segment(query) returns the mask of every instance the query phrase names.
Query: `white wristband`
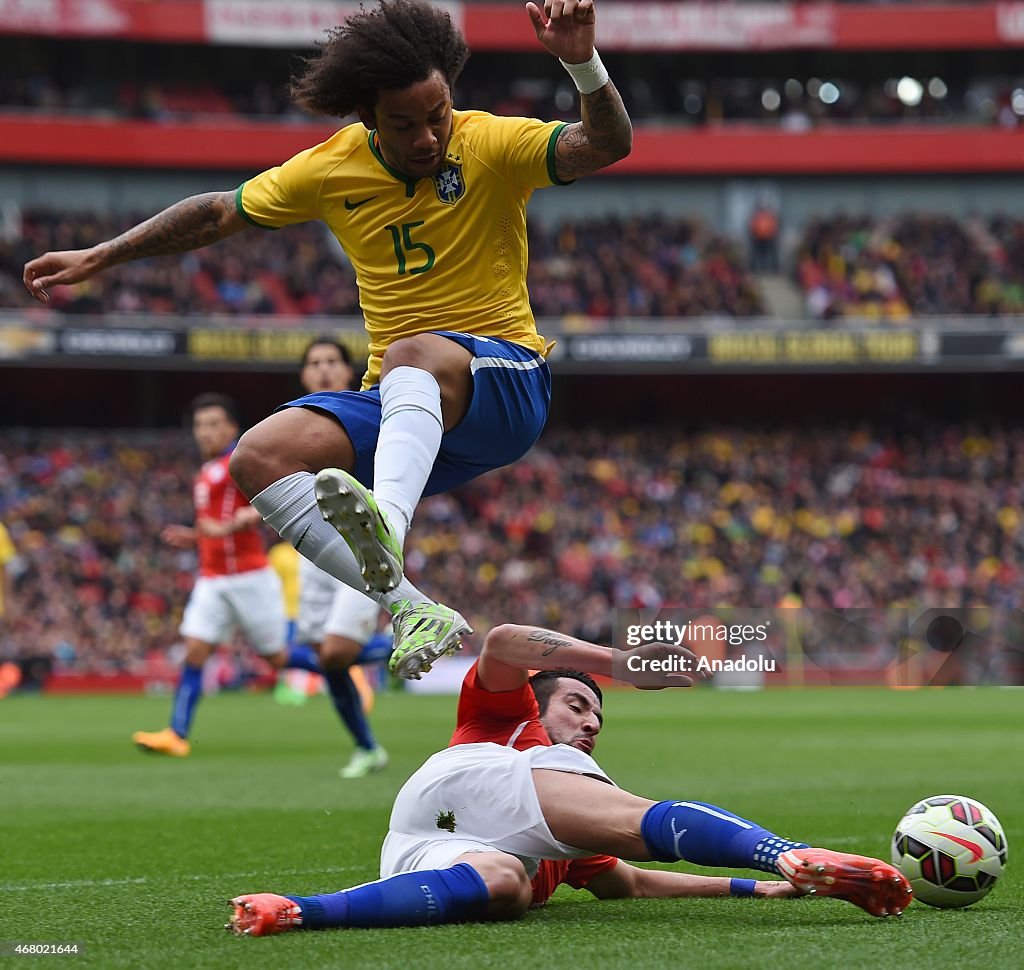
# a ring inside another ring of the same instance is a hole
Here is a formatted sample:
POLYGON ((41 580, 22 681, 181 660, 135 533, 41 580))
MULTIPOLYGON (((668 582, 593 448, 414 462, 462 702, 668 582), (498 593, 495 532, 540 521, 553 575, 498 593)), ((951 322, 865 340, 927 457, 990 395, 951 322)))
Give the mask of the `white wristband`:
POLYGON ((609 75, 596 49, 588 62, 577 64, 570 64, 560 59, 560 63, 572 78, 578 90, 583 94, 593 93, 609 82, 609 75))

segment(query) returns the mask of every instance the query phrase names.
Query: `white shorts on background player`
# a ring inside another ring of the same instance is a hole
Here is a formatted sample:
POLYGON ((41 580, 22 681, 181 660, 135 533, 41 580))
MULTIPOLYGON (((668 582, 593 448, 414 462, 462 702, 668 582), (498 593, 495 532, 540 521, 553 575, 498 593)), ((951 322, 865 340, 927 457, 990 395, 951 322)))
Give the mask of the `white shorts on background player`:
POLYGON ((592 856, 594 851, 578 849, 555 840, 545 820, 533 782, 532 770, 540 768, 593 776, 610 784, 614 784, 590 756, 568 745, 539 746, 523 751, 489 742, 457 745, 431 756, 410 778, 396 796, 387 836, 382 847, 380 873, 382 879, 400 872, 448 867, 463 852, 500 851, 520 857, 531 879, 536 872, 538 859, 571 859, 592 856), (440 828, 440 824, 451 824, 453 833, 440 828))
POLYGON ((236 629, 241 630, 248 644, 260 654, 269 655, 284 650, 286 645, 286 619, 280 578, 272 568, 268 567, 231 575, 198 578, 187 603, 179 631, 183 636, 197 639, 212 645, 218 645, 231 639, 236 629))
POLYGON ((297 634, 300 643, 321 643, 326 635, 334 635, 351 640, 361 645, 366 643, 376 631, 381 608, 378 603, 320 569, 307 559, 300 558, 299 579, 300 583, 297 634))

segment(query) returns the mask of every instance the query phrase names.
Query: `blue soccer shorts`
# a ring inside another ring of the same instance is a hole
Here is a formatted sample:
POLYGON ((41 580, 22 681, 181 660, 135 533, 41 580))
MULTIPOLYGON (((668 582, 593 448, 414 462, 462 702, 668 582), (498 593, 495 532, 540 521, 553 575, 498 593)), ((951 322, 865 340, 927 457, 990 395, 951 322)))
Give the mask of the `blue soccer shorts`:
MULTIPOLYGON (((551 379, 549 367, 541 355, 514 343, 491 337, 482 337, 445 331, 434 331, 472 352, 473 396, 467 413, 457 426, 442 436, 439 452, 423 495, 444 493, 491 470, 514 463, 530 449, 542 432, 550 409, 551 379)), ((368 488, 373 486, 374 458, 381 424, 381 402, 379 385, 364 391, 324 392, 310 394, 282 405, 306 407, 330 414, 345 428, 356 454, 355 477, 368 488)))

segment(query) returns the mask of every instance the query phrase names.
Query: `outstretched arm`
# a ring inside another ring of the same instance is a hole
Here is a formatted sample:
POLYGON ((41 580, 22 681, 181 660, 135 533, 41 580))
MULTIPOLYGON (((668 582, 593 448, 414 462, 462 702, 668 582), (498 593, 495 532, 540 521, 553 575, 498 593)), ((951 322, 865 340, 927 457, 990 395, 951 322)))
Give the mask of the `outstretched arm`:
POLYGON ((182 200, 115 238, 84 250, 49 252, 32 260, 25 265, 23 275, 24 285, 35 299, 44 304, 49 301, 49 289, 54 286, 81 282, 112 265, 152 256, 179 253, 202 247, 236 233, 248 225, 237 209, 234 191, 201 194, 182 200))
MULTIPOLYGON (((638 670, 632 671, 626 661, 632 655, 649 659, 665 658, 673 654, 695 662, 696 656, 685 647, 663 644, 653 644, 624 651, 583 641, 559 632, 537 627, 503 624, 488 632, 478 663, 478 678, 487 691, 498 692, 516 690, 528 681, 529 671, 567 668, 620 679, 636 686, 661 688, 669 685, 665 677, 655 678, 638 670)), ((677 686, 691 686, 695 679, 678 673, 670 682, 677 686)))
MULTIPOLYGON (((591 893, 600 899, 639 898, 723 897, 731 896, 731 879, 727 877, 709 877, 666 870, 648 869, 634 866, 620 860, 615 867, 590 879, 586 887, 591 893)), ((754 897, 783 898, 803 895, 800 891, 785 881, 758 880, 754 883, 753 892, 754 897)))
POLYGON ((563 128, 555 147, 555 173, 560 181, 570 181, 602 169, 627 156, 632 146, 632 127, 621 97, 596 56, 594 45, 596 18, 593 0, 545 0, 543 11, 533 1, 526 4, 538 41, 563 62, 581 90, 581 121, 563 128))

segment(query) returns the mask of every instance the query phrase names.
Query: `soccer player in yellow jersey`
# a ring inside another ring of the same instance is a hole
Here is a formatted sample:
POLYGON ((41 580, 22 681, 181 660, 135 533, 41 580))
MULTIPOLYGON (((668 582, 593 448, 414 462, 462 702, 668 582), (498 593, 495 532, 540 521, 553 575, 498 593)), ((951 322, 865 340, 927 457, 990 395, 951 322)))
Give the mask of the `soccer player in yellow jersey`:
POLYGON ((453 110, 452 89, 470 52, 447 13, 423 0, 379 0, 335 29, 292 86, 296 101, 315 114, 360 118, 323 143, 244 183, 237 191, 200 195, 183 201, 114 239, 85 250, 44 254, 25 265, 24 284, 43 303, 52 285, 78 282, 116 262, 202 247, 250 226, 272 229, 317 218, 326 222, 345 249, 356 270, 372 354, 363 391, 312 395, 291 402, 242 436, 230 472, 268 523, 316 565, 355 588, 370 591, 396 617, 392 670, 412 678, 458 646, 468 628, 459 614, 428 599, 403 577, 403 543, 418 501, 520 458, 540 435, 549 407, 550 377, 526 292, 526 203, 535 188, 565 184, 609 166, 630 153, 632 128, 622 102, 595 50, 595 0, 548 0, 525 4, 538 40, 565 68, 582 94, 581 122, 565 124, 453 110))

